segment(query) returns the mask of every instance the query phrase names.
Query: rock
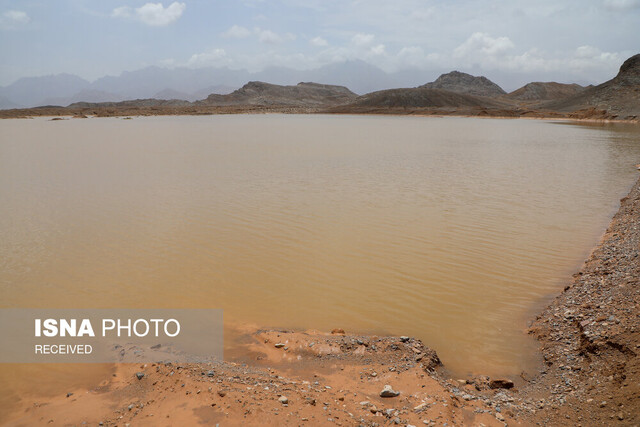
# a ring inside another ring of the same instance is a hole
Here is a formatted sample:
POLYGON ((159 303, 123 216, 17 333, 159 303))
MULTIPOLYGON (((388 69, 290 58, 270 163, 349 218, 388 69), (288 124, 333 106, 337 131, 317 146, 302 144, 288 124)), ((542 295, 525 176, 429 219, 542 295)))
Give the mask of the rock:
POLYGON ((498 413, 500 412, 496 413, 495 417, 500 421, 505 421, 505 420, 504 416, 500 413, 498 413))
POLYGON ((208 376, 206 377, 213 377, 215 373, 214 372, 213 370, 209 370, 206 375, 208 376))
POLYGON ((275 348, 281 348, 285 347, 285 344, 283 343, 277 343, 273 346, 275 346, 275 348))
POLYGON ((138 372, 134 375, 136 376, 138 380, 140 380, 146 375, 142 372, 138 372))
POLYGON ((385 385, 383 389, 380 393, 380 397, 396 397, 400 395, 400 392, 396 391, 392 389, 391 385, 385 385))
POLYGON ((334 334, 345 335, 345 333, 344 329, 340 328, 336 328, 331 331, 331 334, 334 334))
POLYGON ((130 404, 127 409, 128 409, 128 411, 134 410, 132 409, 136 406, 132 404, 130 404))
POLYGON ((418 412, 423 410, 429 405, 425 402, 422 403, 414 407, 413 409, 418 412))
POLYGON ((226 392, 222 390, 220 390, 219 389, 218 394, 220 397, 224 397, 226 396, 226 392))
POLYGON ((401 336, 400 339, 400 341, 404 343, 405 342, 407 342, 411 339, 407 336, 401 336))
POLYGON ((280 396, 278 400, 281 404, 288 404, 288 402, 289 402, 287 397, 283 395, 284 396, 280 396))
POLYGON ((498 388, 510 389, 514 387, 514 382, 508 379, 494 379, 496 380, 491 380, 489 383, 489 387, 492 389, 500 389, 498 388))

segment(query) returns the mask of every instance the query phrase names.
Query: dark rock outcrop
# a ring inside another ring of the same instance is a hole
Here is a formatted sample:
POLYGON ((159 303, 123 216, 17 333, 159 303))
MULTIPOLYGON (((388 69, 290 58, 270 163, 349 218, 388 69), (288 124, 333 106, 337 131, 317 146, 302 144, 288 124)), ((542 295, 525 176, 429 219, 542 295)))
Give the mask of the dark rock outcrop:
POLYGON ((440 76, 435 81, 421 86, 421 88, 436 89, 440 89, 458 93, 467 94, 477 96, 494 97, 506 94, 506 92, 499 86, 483 76, 473 76, 469 74, 457 71, 454 71, 440 76))
POLYGON ((227 95, 211 94, 204 100, 196 104, 225 106, 232 105, 290 106, 303 107, 316 107, 331 106, 348 103, 358 96, 345 87, 341 86, 327 85, 315 83, 299 83, 294 86, 284 86, 260 82, 249 82, 241 88, 227 95))
POLYGON ((520 101, 546 101, 564 99, 577 94, 585 90, 585 87, 577 84, 565 84, 553 82, 532 82, 506 95, 507 98, 520 101))

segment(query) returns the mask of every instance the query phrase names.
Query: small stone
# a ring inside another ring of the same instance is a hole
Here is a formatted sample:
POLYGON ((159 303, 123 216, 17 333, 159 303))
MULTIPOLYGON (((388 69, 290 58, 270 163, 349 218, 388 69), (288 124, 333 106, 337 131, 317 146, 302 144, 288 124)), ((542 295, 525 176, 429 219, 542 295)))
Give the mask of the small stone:
POLYGON ((281 404, 288 404, 288 402, 289 402, 287 397, 283 395, 284 396, 280 396, 278 400, 281 404))
POLYGON ((128 407, 128 411, 131 411, 135 406, 136 405, 130 404, 128 407))
POLYGON ((495 417, 500 421, 504 421, 505 420, 504 416, 500 413, 496 413, 495 417))
POLYGON ((400 395, 400 392, 396 391, 392 389, 391 385, 385 385, 383 389, 380 393, 380 397, 396 397, 400 395))
POLYGON ((273 346, 275 346, 275 348, 281 348, 285 347, 285 344, 283 343, 277 343, 273 346))
POLYGON ((624 414, 621 412, 620 412, 617 417, 619 418, 617 419, 621 421, 624 420, 624 414))
POLYGON ((336 335, 336 334, 341 335, 345 335, 345 333, 344 329, 340 328, 336 328, 331 331, 331 334, 336 335))
POLYGON ((72 396, 73 394, 74 393, 70 392, 66 394, 67 399, 68 398, 72 396))
POLYGON ((410 339, 410 337, 406 336, 401 336, 400 339, 400 341, 404 343, 404 342, 408 342, 410 339))
POLYGON ((138 372, 135 374, 138 380, 140 380, 146 375, 142 372, 138 372))
POLYGON ((420 411, 426 408, 428 405, 428 404, 424 402, 414 407, 414 411, 420 411))
POLYGON ((224 397, 226 396, 226 392, 222 390, 220 390, 217 392, 220 397, 224 397))
POLYGON ((371 413, 376 414, 378 411, 377 407, 374 405, 372 405, 369 409, 371 413))
POLYGON ((208 376, 206 377, 213 377, 215 373, 214 372, 213 370, 209 370, 206 375, 208 376))

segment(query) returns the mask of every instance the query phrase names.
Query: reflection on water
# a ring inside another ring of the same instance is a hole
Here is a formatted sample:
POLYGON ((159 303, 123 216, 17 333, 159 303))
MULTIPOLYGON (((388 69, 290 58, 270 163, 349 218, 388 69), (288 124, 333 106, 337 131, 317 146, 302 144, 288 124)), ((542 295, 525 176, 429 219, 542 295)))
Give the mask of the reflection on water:
POLYGON ((0 295, 3 307, 223 307, 226 320, 279 326, 389 333, 417 336, 436 349, 449 368, 455 371, 512 374, 522 371, 531 344, 522 332, 534 304, 561 287, 593 246, 635 178, 640 149, 636 128, 571 126, 540 121, 382 117, 248 115, 234 116, 67 120, 3 120, 0 125, 0 295))

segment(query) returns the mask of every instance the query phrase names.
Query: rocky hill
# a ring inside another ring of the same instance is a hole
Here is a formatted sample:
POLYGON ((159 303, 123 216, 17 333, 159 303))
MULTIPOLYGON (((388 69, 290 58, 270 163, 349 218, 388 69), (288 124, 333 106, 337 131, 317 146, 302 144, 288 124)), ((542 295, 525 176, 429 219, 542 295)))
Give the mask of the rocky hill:
POLYGON ((139 99, 135 100, 132 100, 116 102, 99 102, 95 103, 87 102, 78 102, 70 104, 67 108, 72 109, 95 108, 129 108, 136 107, 140 108, 155 107, 182 107, 191 105, 191 103, 187 101, 175 99, 170 100, 156 99, 139 99))
POLYGON ((589 88, 576 95, 569 98, 544 104, 543 108, 555 111, 568 112, 583 110, 592 110, 596 112, 603 112, 611 118, 626 119, 632 119, 640 117, 640 54, 636 54, 625 61, 622 65, 617 76, 610 80, 597 86, 589 88))
POLYGON ((374 92, 359 97, 352 103, 331 109, 332 112, 343 113, 382 112, 396 112, 418 110, 459 110, 466 111, 472 109, 492 109, 505 108, 510 105, 504 101, 443 90, 420 87, 418 88, 392 89, 374 92))
POLYGON ((454 71, 440 76, 433 82, 422 85, 421 88, 436 89, 440 89, 458 93, 467 94, 477 96, 494 97, 506 94, 506 92, 499 86, 483 76, 473 76, 469 74, 457 71, 454 71))
POLYGON ((356 99, 357 95, 345 87, 312 83, 299 83, 294 86, 284 86, 260 82, 249 82, 241 88, 227 95, 210 94, 205 100, 196 102, 201 105, 216 105, 220 106, 241 105, 280 106, 313 107, 323 107, 344 104, 356 99))
POLYGON ((564 99, 575 95, 585 90, 585 87, 577 84, 565 84, 553 82, 532 82, 506 95, 507 98, 520 101, 546 101, 564 99))

